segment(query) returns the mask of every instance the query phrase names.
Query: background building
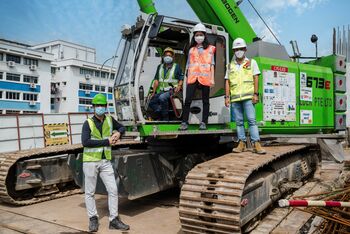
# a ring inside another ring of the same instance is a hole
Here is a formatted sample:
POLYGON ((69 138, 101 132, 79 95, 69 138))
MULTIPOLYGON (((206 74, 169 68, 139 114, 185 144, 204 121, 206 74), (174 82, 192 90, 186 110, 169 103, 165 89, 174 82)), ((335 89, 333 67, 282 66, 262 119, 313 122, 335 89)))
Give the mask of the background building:
POLYGON ((114 112, 112 97, 112 89, 114 82, 115 71, 114 69, 109 77, 110 67, 101 65, 96 63, 96 52, 94 48, 87 47, 80 45, 60 40, 49 42, 33 46, 34 49, 44 52, 48 52, 53 54, 54 59, 51 64, 51 71, 52 75, 51 84, 51 111, 55 113, 80 112, 92 112, 91 103, 93 97, 99 92, 108 93, 109 107, 109 112, 114 112))
POLYGON ((49 53, 32 49, 29 45, 11 41, 0 39, 0 114, 23 113, 50 113, 50 98, 51 76, 50 68, 53 55, 49 53))
POLYGON ((99 92, 108 93, 109 111, 114 113, 112 93, 112 88, 114 84, 115 70, 110 71, 111 67, 102 65, 96 63, 96 49, 60 40, 54 41, 33 46, 3 39, 0 39, 0 114, 23 113, 56 113, 79 112, 92 112, 91 103, 93 97, 99 92))

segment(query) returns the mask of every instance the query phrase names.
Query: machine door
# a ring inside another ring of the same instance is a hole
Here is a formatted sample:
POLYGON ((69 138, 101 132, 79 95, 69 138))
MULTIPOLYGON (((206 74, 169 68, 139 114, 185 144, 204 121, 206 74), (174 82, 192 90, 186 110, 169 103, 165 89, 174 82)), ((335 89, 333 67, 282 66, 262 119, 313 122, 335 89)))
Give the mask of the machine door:
POLYGON ((136 105, 134 89, 135 81, 135 77, 138 76, 140 60, 142 61, 143 56, 144 52, 144 44, 147 43, 147 35, 154 16, 150 14, 145 21, 139 20, 137 24, 130 29, 132 32, 128 34, 123 36, 122 42, 118 52, 117 53, 119 60, 119 64, 117 68, 117 73, 115 81, 114 96, 115 100, 116 114, 118 120, 126 122, 128 121, 133 122, 138 120, 137 116, 137 112, 135 108, 136 105))

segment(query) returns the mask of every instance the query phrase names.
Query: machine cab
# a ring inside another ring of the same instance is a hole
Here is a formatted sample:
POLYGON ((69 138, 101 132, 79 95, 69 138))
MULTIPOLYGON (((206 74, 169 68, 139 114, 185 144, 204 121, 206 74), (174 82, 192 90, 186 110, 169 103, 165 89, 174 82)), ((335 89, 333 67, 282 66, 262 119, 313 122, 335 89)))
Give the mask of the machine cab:
MULTIPOLYGON (((132 125, 164 125, 173 126, 174 130, 181 121, 182 106, 184 102, 186 93, 186 74, 184 74, 184 78, 183 89, 177 94, 169 105, 169 121, 158 121, 152 115, 152 111, 149 106, 150 96, 152 89, 152 85, 157 69, 158 65, 162 63, 163 50, 167 47, 171 47, 175 52, 175 62, 180 66, 182 73, 186 72, 186 67, 191 38, 192 38, 192 28, 197 23, 159 15, 142 15, 134 26, 122 29, 123 38, 118 50, 119 63, 117 68, 118 72, 115 81, 114 95, 117 120, 124 122, 128 122, 132 125)), ((209 124, 223 124, 229 122, 230 118, 229 109, 224 106, 224 78, 228 61, 229 52, 228 47, 228 35, 222 27, 211 25, 206 25, 207 30, 207 34, 210 44, 216 47, 215 62, 215 85, 210 90, 210 105, 209 124)), ((202 104, 200 91, 197 92, 191 106, 189 124, 198 124, 202 116, 202 104)))

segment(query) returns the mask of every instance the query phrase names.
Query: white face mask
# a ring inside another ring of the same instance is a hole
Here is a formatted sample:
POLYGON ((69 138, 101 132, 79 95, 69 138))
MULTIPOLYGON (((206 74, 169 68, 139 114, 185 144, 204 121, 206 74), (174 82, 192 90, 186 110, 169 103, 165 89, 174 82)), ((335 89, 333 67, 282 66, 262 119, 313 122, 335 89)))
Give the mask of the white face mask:
POLYGON ((166 56, 163 58, 165 63, 168 64, 172 63, 173 62, 173 58, 170 56, 166 56))
POLYGON ((205 38, 205 36, 195 36, 195 40, 197 44, 199 44, 203 43, 203 42, 205 38))
POLYGON ((245 53, 245 51, 241 50, 239 50, 235 52, 235 56, 240 59, 244 57, 245 53))

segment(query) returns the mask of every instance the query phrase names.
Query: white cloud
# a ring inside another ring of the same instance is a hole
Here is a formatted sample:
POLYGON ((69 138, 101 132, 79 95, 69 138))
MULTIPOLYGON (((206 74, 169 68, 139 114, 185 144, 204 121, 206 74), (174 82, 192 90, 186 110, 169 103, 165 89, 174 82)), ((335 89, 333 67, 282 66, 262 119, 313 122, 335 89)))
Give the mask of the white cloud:
POLYGON ((273 12, 278 12, 282 10, 287 9, 293 8, 297 12, 295 13, 301 14, 305 12, 306 10, 315 8, 318 5, 328 0, 271 0, 267 2, 263 0, 263 4, 259 4, 261 11, 268 12, 275 11, 273 12))
MULTIPOLYGON (((251 25, 254 31, 257 32, 258 35, 257 36, 261 38, 265 41, 277 43, 276 39, 274 38, 272 34, 262 21, 260 18, 255 18, 253 19, 249 19, 249 22, 251 22, 251 25)), ((277 38, 279 38, 279 34, 282 32, 277 22, 276 17, 277 16, 275 16, 271 17, 265 18, 265 20, 267 24, 270 28, 277 38)))

